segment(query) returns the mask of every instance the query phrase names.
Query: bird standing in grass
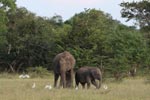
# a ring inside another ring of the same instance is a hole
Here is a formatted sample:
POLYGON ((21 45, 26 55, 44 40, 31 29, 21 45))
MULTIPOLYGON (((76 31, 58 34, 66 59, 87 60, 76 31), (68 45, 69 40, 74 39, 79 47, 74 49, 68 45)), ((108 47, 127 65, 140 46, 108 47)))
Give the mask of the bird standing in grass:
POLYGON ((34 84, 33 82, 32 88, 34 89, 36 86, 35 82, 34 84))
POLYGON ((20 79, 30 78, 31 77, 27 74, 22 74, 20 75, 19 76, 20 79))
POLYGON ((103 85, 103 87, 106 91, 108 89, 107 85, 103 85))
POLYGON ((76 87, 75 90, 78 90, 78 87, 76 87))
POLYGON ((45 85, 45 89, 47 89, 51 90, 52 88, 52 86, 50 85, 45 85))

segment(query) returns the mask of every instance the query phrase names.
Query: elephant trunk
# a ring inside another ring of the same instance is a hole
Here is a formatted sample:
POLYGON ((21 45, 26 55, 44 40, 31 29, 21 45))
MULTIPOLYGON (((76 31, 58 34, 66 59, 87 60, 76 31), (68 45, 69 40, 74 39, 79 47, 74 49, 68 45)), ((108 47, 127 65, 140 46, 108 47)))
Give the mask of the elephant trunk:
POLYGON ((102 80, 102 76, 99 77, 101 78, 97 80, 99 80, 98 89, 101 88, 102 80))

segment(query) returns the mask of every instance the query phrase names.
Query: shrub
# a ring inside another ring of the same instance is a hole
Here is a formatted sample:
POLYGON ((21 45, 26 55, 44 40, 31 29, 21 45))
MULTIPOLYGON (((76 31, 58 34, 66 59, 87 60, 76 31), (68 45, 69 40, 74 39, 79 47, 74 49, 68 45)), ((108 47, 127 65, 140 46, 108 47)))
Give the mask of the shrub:
POLYGON ((35 67, 29 67, 27 70, 29 74, 30 72, 31 78, 40 77, 42 78, 50 75, 49 71, 47 69, 42 66, 39 66, 35 67))

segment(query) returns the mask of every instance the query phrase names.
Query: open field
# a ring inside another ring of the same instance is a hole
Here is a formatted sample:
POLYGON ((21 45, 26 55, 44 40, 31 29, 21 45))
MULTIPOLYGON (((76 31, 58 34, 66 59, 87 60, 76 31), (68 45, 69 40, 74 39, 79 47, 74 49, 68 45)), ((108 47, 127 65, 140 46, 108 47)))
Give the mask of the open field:
POLYGON ((150 83, 148 83, 147 84, 148 80, 144 78, 140 78, 130 79, 132 78, 125 79, 121 82, 114 82, 107 79, 104 84, 105 84, 109 87, 108 88, 106 91, 104 88, 102 88, 98 90, 93 87, 91 87, 88 91, 87 89, 83 90, 82 90, 80 86, 79 90, 71 89, 53 89, 49 90, 44 88, 46 84, 53 84, 53 77, 50 77, 50 79, 43 79, 39 78, 35 79, 19 79, 16 77, 17 78, 13 79, 0 78, 0 100, 150 100, 150 83), (36 84, 36 86, 33 90, 32 85, 35 82, 36 84))

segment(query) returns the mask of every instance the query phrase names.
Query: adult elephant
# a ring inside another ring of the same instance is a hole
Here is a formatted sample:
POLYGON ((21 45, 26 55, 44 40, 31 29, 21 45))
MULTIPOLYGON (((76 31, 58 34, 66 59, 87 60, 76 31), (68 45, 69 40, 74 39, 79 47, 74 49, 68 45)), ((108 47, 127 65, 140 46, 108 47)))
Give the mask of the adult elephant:
POLYGON ((67 51, 65 51, 56 55, 53 61, 54 69, 54 87, 58 86, 57 85, 57 82, 60 75, 60 82, 59 87, 62 87, 63 85, 63 88, 66 88, 66 86, 68 87, 72 87, 73 85, 73 73, 74 75, 73 69, 75 65, 75 58, 67 51))
POLYGON ((87 88, 91 88, 90 87, 91 82, 98 90, 101 86, 102 80, 102 75, 100 69, 96 67, 90 67, 86 66, 84 67, 80 67, 82 68, 78 69, 75 75, 76 87, 77 89, 80 82, 80 84, 81 84, 84 89, 85 87, 86 82, 87 84, 87 88), (95 81, 98 80, 99 80, 99 85, 98 82, 95 81))

